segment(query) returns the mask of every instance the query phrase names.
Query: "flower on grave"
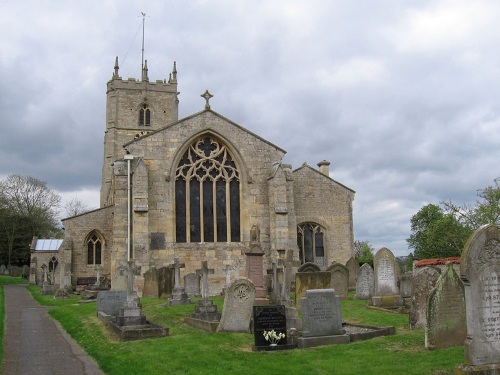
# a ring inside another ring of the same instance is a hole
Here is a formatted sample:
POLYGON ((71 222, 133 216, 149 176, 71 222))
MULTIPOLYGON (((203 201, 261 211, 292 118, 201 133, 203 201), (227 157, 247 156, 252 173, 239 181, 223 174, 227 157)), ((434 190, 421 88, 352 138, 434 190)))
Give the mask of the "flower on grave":
POLYGON ((265 329, 263 335, 266 341, 270 342, 270 344, 277 344, 280 340, 286 336, 285 333, 279 332, 278 334, 274 329, 270 331, 267 331, 265 329))

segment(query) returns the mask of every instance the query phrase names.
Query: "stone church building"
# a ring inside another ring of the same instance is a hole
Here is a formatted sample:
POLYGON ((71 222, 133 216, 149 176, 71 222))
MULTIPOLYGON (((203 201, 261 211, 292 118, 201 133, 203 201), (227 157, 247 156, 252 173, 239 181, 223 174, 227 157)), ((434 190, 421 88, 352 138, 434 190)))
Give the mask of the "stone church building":
POLYGON ((286 151, 211 109, 209 91, 202 95, 205 101, 203 110, 178 120, 178 91, 176 64, 167 80, 149 81, 146 61, 141 80, 121 78, 117 60, 112 78, 107 84, 106 122, 104 132, 104 151, 100 197, 100 208, 84 214, 64 219, 65 237, 59 251, 60 279, 71 277, 73 284, 77 279, 96 275, 97 265, 101 274, 110 277, 112 289, 125 289, 127 262, 133 259, 137 273, 136 288, 141 295, 141 276, 153 266, 158 268, 172 264, 175 258, 184 263, 183 274, 195 272, 205 259, 214 272, 210 279, 212 293, 221 292, 226 280, 224 269, 230 267, 242 277, 245 273, 245 252, 249 250, 251 229, 254 225, 259 229, 258 241, 264 253, 264 273, 278 257, 278 251, 293 249, 296 266, 310 261, 325 269, 335 261, 344 264, 353 254, 353 228, 352 207, 355 191, 329 177, 329 161, 320 162, 317 169, 305 164, 294 170, 291 165, 282 163, 286 151))

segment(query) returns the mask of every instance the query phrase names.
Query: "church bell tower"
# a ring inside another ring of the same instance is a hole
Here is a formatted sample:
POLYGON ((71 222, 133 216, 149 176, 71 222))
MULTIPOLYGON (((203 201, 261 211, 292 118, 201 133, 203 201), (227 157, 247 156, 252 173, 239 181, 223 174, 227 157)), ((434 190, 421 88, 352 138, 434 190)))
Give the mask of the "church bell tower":
POLYGON ((168 80, 157 80, 153 82, 149 82, 147 60, 143 66, 141 79, 129 78, 125 80, 120 77, 119 73, 118 56, 115 61, 114 72, 111 79, 107 84, 106 119, 106 125, 104 139, 104 155, 100 199, 100 206, 104 207, 113 204, 113 167, 115 160, 122 159, 125 152, 123 145, 139 137, 161 128, 178 120, 178 105, 177 76, 176 63, 174 62, 173 69, 169 76, 168 80))

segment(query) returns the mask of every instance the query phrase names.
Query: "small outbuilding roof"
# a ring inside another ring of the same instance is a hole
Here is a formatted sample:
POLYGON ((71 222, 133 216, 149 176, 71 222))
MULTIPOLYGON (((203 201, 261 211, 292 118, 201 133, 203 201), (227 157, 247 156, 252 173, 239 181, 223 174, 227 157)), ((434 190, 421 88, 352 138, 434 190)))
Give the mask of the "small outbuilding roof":
POLYGON ((63 241, 62 239, 37 239, 35 245, 33 249, 35 251, 58 251, 63 241))

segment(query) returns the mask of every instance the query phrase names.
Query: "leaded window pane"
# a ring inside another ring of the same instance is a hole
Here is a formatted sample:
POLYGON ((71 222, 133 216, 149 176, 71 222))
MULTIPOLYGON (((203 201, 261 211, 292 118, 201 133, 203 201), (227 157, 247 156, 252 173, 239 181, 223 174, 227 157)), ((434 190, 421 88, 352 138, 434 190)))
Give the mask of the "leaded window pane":
POLYGON ((324 232, 320 225, 310 222, 298 225, 297 230, 297 244, 299 248, 299 258, 302 263, 313 262, 319 266, 323 266, 325 261, 324 255, 325 251, 324 246, 324 232))
POLYGON ((95 244, 95 264, 101 264, 101 242, 99 241, 98 240, 95 244))
POLYGON ((93 242, 89 241, 88 246, 88 256, 87 263, 90 264, 94 264, 94 246, 93 242))
POLYGON ((239 175, 235 162, 226 147, 216 139, 210 136, 203 136, 193 142, 183 156, 176 170, 175 198, 176 210, 176 242, 213 242, 240 241, 240 218, 239 175), (189 226, 189 237, 185 232, 189 226))

